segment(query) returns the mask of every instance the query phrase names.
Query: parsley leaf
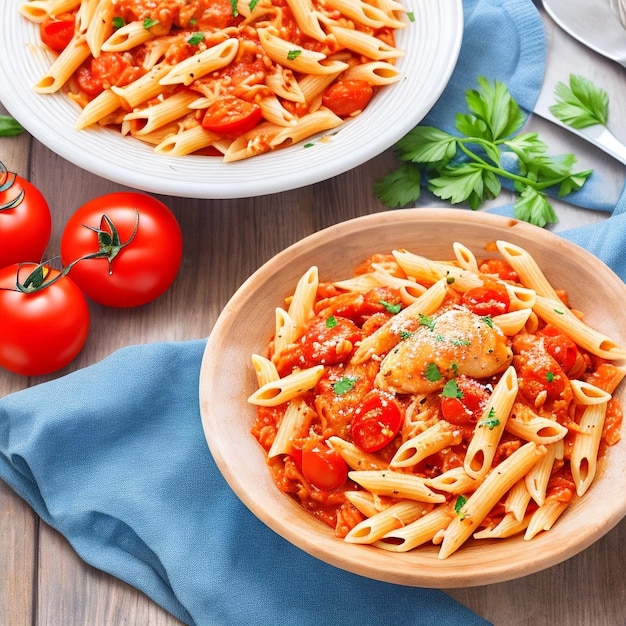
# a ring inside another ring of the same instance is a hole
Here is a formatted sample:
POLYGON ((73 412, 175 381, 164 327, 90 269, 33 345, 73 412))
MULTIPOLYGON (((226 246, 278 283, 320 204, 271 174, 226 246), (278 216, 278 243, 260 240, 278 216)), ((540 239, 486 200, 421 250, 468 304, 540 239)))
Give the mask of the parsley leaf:
POLYGON ((114 17, 113 16, 112 22, 113 28, 116 29, 122 28, 125 24, 125 22, 123 18, 118 16, 114 17))
POLYGON ((436 382, 442 379, 442 375, 438 367, 434 362, 430 362, 427 366, 424 374, 426 379, 431 382, 436 382))
POLYGON ((302 54, 302 50, 296 49, 288 51, 287 55, 287 59, 289 60, 293 60, 295 59, 302 54))
POLYGON ((331 329, 337 327, 338 323, 335 317, 331 315, 326 320, 325 325, 327 329, 331 329))
POLYGON ((147 30, 159 24, 159 21, 151 18, 148 18, 143 21, 143 27, 147 30))
POLYGON ((486 427, 492 430, 500 424, 500 420, 496 417, 494 408, 492 407, 489 412, 486 418, 481 419, 478 423, 478 427, 486 427))
POLYGON ((526 117, 503 83, 478 77, 478 88, 466 91, 467 113, 457 113, 454 126, 461 135, 455 135, 434 127, 418 126, 405 135, 394 147, 396 156, 401 162, 399 168, 374 183, 374 193, 380 201, 392 208, 401 208, 419 200, 423 183, 436 196, 453 204, 465 203, 472 209, 478 209, 483 202, 497 197, 502 189, 502 179, 509 179, 519 197, 515 205, 515 217, 539 226, 559 221, 545 192, 550 188, 557 189, 560 196, 581 189, 592 171, 577 172, 573 170, 576 159, 573 154, 554 157, 547 154, 548 146, 538 138, 537 133, 520 133, 526 117), (514 165, 502 166, 503 153, 515 156, 514 165))
POLYGON ((419 325, 427 326, 430 331, 434 330, 435 325, 435 321, 430 317, 421 313, 419 315, 419 325))
POLYGON ((345 376, 340 379, 333 384, 333 390, 336 395, 342 395, 351 391, 354 387, 358 378, 354 376, 345 376))
POLYGON ((441 395, 444 397, 462 399, 464 396, 463 392, 459 388, 455 379, 450 379, 445 384, 441 395))
POLYGON ((204 41, 205 36, 203 32, 195 32, 187 41, 187 43, 191 45, 198 45, 204 41))
POLYGON ((391 303, 387 301, 383 300, 378 301, 389 313, 396 314, 400 312, 402 306, 401 303, 391 303))
POLYGON ((466 504, 467 500, 467 499, 464 495, 459 495, 456 500, 454 504, 454 509, 459 518, 463 520, 464 516, 462 512, 462 507, 466 504))
POLYGON ((554 91, 558 102, 549 108, 550 112, 558 119, 567 125, 577 129, 581 129, 594 125, 606 125, 608 118, 608 108, 609 100, 606 91, 596 86, 589 80, 581 76, 570 74, 569 81, 569 86, 561 82, 557 83, 554 91))
POLYGON ((0 137, 9 137, 18 135, 24 133, 25 129, 12 117, 7 115, 0 115, 0 137))

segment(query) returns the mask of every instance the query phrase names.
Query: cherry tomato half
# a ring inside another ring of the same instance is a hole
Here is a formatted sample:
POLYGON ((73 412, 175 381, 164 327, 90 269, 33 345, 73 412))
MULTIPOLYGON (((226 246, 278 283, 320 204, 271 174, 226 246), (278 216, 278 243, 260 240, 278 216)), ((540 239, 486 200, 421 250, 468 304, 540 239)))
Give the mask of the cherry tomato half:
POLYGON ((460 397, 441 396, 441 411, 444 419, 451 424, 459 426, 472 425, 476 423, 482 414, 489 398, 489 392, 485 386, 479 382, 471 378, 461 375, 455 379, 455 381, 460 397))
POLYGON ((346 482, 348 473, 348 468, 346 463, 342 457, 332 448, 322 442, 317 442, 312 446, 305 447, 302 451, 302 472, 305 477, 310 483, 319 489, 329 491, 339 488, 346 482))
POLYGON ((503 314, 509 311, 510 303, 510 299, 507 291, 504 285, 496 281, 487 281, 483 286, 474 288, 469 290, 463 294, 462 303, 478 316, 494 316, 503 314))
POLYGON ((401 427, 403 416, 399 405, 395 399, 389 394, 379 390, 371 390, 363 399, 354 412, 351 428, 352 439, 355 445, 364 452, 374 452, 382 449, 394 439, 401 427))
POLYGON ((254 128, 259 122, 262 116, 262 111, 259 105, 233 96, 225 96, 213 102, 206 110, 201 123, 203 128, 210 131, 227 134, 242 134, 254 128))
MULTIPOLYGON (((29 376, 44 375, 63 368, 75 358, 82 348, 88 335, 90 318, 88 304, 83 294, 69 277, 64 276, 40 290, 26 293, 16 289, 16 281, 24 284, 37 265, 32 263, 10 265, 0 270, 0 344, 0 366, 19 374, 29 376)), ((57 270, 51 269, 45 278, 46 283, 60 274, 57 270)))
POLYGON ((373 96, 374 91, 372 87, 368 82, 361 80, 338 80, 325 92, 322 99, 322 103, 333 112, 340 117, 348 117, 362 111, 367 105, 373 96))
POLYGON ((65 19, 61 20, 53 19, 48 19, 40 24, 40 37, 43 43, 55 51, 60 52, 65 49, 73 37, 75 28, 75 23, 73 19, 65 19))
POLYGON ((155 299, 168 289, 177 275, 182 258, 182 236, 180 227, 175 217, 166 205, 149 195, 136 192, 117 192, 98 197, 81 206, 69 219, 64 229, 61 240, 61 257, 64 267, 75 262, 68 274, 89 298, 103 305, 117 307, 132 307, 142 305, 155 299))
POLYGON ((23 178, 7 171, 0 162, 0 267, 20 262, 31 262, 39 263, 48 244, 51 233, 51 216, 48 204, 39 190, 23 178))

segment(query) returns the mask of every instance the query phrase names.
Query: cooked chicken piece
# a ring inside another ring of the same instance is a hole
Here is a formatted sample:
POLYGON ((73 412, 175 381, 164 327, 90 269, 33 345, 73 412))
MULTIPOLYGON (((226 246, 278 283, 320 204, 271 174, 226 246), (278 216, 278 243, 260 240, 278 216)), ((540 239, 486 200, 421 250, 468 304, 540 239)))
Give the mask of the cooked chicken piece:
POLYGON ((508 340, 500 330, 488 321, 461 307, 455 307, 434 318, 428 323, 420 326, 416 332, 399 343, 383 360, 374 384, 380 388, 399 393, 428 393, 442 389, 447 380, 457 375, 463 374, 476 378, 486 378, 504 370, 512 361, 513 355, 508 340))

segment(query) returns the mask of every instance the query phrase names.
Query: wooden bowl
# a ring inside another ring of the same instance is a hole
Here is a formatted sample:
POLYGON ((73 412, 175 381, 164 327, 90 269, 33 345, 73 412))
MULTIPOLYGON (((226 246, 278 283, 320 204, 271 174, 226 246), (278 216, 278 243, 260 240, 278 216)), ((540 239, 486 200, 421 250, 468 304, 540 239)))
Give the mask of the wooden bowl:
MULTIPOLYGON (((274 311, 293 290, 299 278, 311 265, 319 266, 320 280, 333 280, 348 277, 354 266, 374 252, 403 248, 431 258, 452 259, 452 243, 459 240, 480 257, 486 244, 499 238, 520 245, 532 253, 554 286, 567 289, 572 306, 583 310, 587 323, 609 335, 620 345, 626 345, 626 288, 622 281, 594 255, 549 232, 509 218, 464 210, 407 209, 380 213, 344 222, 301 240, 267 262, 240 287, 220 316, 208 341, 200 375, 200 403, 204 432, 215 461, 235 493, 256 516, 284 538, 314 556, 340 568, 375 579, 413 586, 444 588, 481 585, 509 580, 550 567, 580 552, 612 529, 626 514, 626 439, 611 447, 592 486, 583 498, 574 502, 551 530, 525 542, 521 537, 499 540, 470 540, 446 560, 438 559, 438 546, 427 545, 406 553, 392 553, 369 546, 350 544, 334 537, 332 530, 308 515, 293 501, 277 489, 267 469, 263 451, 250 432, 256 409, 246 401, 258 384, 249 357, 255 352, 263 353, 274 328, 274 311)), ((625 384, 616 393, 626 407, 625 384)))

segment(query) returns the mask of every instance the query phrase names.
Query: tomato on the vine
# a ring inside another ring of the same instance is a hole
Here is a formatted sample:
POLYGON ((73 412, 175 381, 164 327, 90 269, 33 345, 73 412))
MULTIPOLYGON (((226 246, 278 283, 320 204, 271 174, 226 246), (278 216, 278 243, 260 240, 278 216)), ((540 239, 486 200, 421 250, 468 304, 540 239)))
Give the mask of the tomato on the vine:
POLYGON ((372 390, 363 399, 354 412, 351 428, 352 439, 355 445, 364 452, 375 452, 382 449, 394 439, 402 426, 403 414, 398 403, 391 394, 378 390, 372 390))
POLYGON ((319 489, 328 491, 336 489, 340 487, 346 482, 348 474, 348 467, 344 459, 332 448, 321 441, 306 447, 302 451, 302 472, 309 482, 319 489))
POLYGON ((14 173, 8 172, 2 163, 0 163, 0 267, 20 262, 40 262, 50 239, 52 223, 50 210, 47 202, 39 190, 29 182, 14 173))
POLYGON ((33 263, 12 264, 0 270, 0 365, 15 373, 28 376, 44 375, 65 367, 78 355, 88 336, 90 320, 88 304, 83 294, 70 278, 53 269, 33 263), (39 267, 43 284, 40 289, 28 290, 37 285, 36 280, 31 286, 29 278, 39 267))
POLYGON ((138 192, 117 192, 95 198, 80 207, 67 222, 61 238, 61 258, 65 267, 70 266, 69 275, 89 298, 103 305, 117 307, 132 307, 146 304, 164 293, 176 278, 182 258, 182 235, 178 221, 167 206, 152 196, 138 192))

